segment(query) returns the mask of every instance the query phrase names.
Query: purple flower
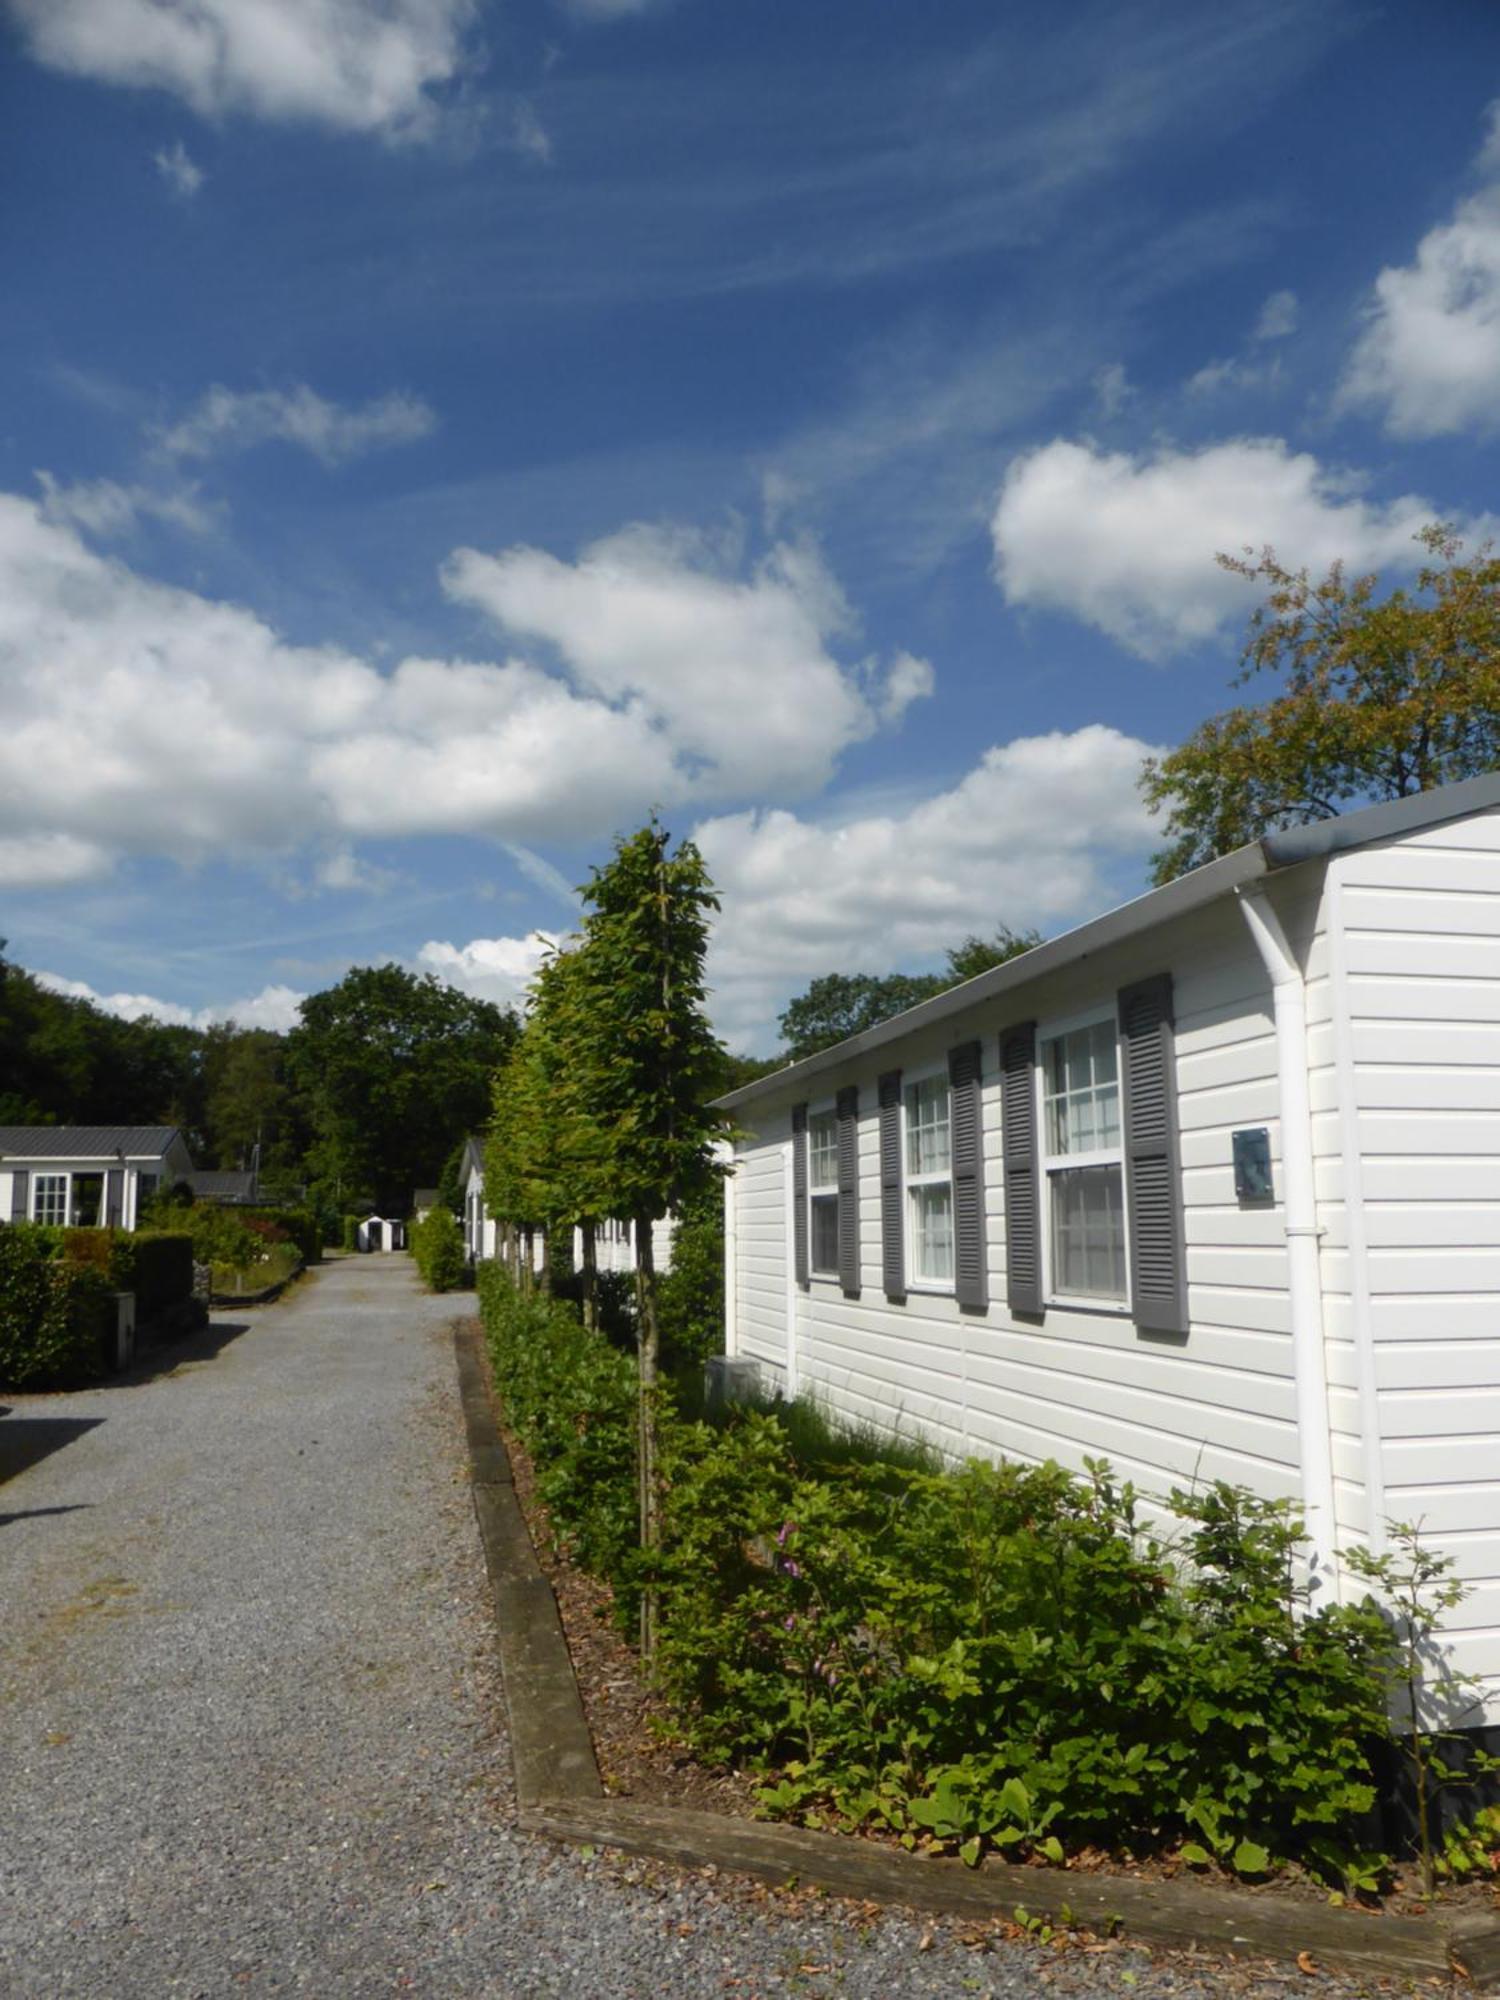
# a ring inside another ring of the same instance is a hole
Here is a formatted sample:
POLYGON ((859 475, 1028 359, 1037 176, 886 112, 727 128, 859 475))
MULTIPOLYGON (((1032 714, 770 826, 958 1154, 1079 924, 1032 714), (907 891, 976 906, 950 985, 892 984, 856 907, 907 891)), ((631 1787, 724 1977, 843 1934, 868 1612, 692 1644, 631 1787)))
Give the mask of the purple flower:
POLYGON ((785 1547, 788 1540, 796 1531, 795 1523, 788 1521, 783 1523, 776 1536, 776 1541, 779 1547, 785 1547))
POLYGON ((784 1629, 790 1632, 795 1629, 797 1622, 795 1614, 790 1614, 784 1620, 784 1629))
POLYGON ((793 1559, 785 1559, 782 1564, 783 1574, 793 1578, 800 1578, 801 1573, 799 1565, 793 1559))

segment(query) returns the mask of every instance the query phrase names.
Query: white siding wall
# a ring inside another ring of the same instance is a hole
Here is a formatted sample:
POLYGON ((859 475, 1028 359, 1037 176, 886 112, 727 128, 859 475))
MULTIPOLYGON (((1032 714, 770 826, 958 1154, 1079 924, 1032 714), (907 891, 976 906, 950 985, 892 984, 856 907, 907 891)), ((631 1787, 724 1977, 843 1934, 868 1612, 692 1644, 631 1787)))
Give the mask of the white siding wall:
MULTIPOLYGON (((835 1280, 815 1278, 806 1292, 786 1283, 790 1253, 784 1173, 791 1098, 741 1110, 740 1121, 757 1127, 739 1162, 738 1348, 785 1371, 790 1333, 800 1387, 821 1397, 837 1416, 925 1434, 949 1453, 1057 1460, 1079 1471, 1086 1456, 1102 1456, 1148 1491, 1221 1476, 1273 1497, 1300 1495, 1283 1211, 1242 1207, 1234 1196, 1230 1132, 1239 1126, 1269 1125, 1279 1186, 1276 1061, 1268 978, 1237 909, 1226 902, 951 1022, 807 1087, 815 1111, 844 1083, 860 1086, 862 1295, 846 1300, 835 1280), (1192 1333, 1181 1340, 1139 1334, 1127 1313, 1049 1309, 1042 1325, 1013 1321, 1006 1308, 997 1034, 1011 1022, 1113 1007, 1119 986, 1163 969, 1173 972, 1192 1333), (882 1290, 876 1075, 893 1066, 911 1075, 980 1035, 991 1304, 984 1314, 961 1313, 952 1298, 913 1292, 904 1305, 887 1301, 882 1290)), ((1277 885, 1276 904, 1298 948, 1323 955, 1319 866, 1277 885)))
POLYGON ((1473 1595, 1449 1620, 1459 1665, 1490 1680, 1495 1693, 1488 1720, 1500 1723, 1500 814, 1451 823, 1334 862, 1346 974, 1348 1047, 1368 1248, 1367 1334, 1374 1372, 1386 1517, 1422 1521, 1431 1539, 1452 1554, 1473 1595))

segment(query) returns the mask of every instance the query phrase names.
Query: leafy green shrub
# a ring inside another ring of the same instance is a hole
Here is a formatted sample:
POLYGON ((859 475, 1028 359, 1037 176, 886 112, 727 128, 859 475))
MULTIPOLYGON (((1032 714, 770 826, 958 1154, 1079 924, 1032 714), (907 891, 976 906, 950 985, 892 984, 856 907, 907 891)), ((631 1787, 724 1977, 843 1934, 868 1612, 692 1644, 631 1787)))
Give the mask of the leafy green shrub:
POLYGON ((357 1248, 359 1217, 351 1215, 343 1215, 340 1222, 340 1247, 346 1252, 354 1252, 357 1248))
MULTIPOLYGON (((1377 1792, 1372 1757, 1388 1735, 1384 1683, 1390 1633, 1371 1603, 1311 1610, 1297 1578, 1303 1531, 1292 1510, 1223 1484, 1172 1498, 1175 1541, 1142 1526, 1133 1491, 1098 1464, 1080 1481, 1059 1467, 982 1463, 940 1471, 909 1450, 885 1460, 804 1417, 742 1409, 721 1428, 680 1421, 665 1403, 662 1413, 663 1547, 652 1569, 662 1602, 656 1673, 686 1735, 702 1756, 761 1769, 767 1809, 821 1824, 872 1825, 978 1859, 986 1847, 1059 1859, 1067 1845, 1183 1846, 1187 1859, 1254 1873, 1293 1855, 1334 1872, 1357 1845, 1377 1792)), ((481 1307, 508 1416, 531 1452, 555 1530, 585 1566, 614 1582, 626 1619, 645 1572, 635 1544, 635 1366, 561 1304, 518 1295, 498 1265, 480 1273, 481 1307)))
POLYGON ((680 1211, 673 1236, 670 1268, 660 1277, 658 1292, 658 1309, 665 1367, 681 1362, 701 1362, 724 1351, 724 1197, 722 1178, 716 1176, 709 1186, 688 1199, 680 1211))
POLYGON ((256 1218, 264 1218, 278 1233, 278 1240, 290 1241, 296 1248, 304 1265, 321 1263, 323 1248, 323 1228, 319 1218, 311 1209, 295 1208, 274 1208, 249 1212, 244 1219, 253 1226, 256 1218))
POLYGON ((456 1219, 448 1208, 438 1204, 422 1220, 411 1227, 409 1239, 412 1253, 423 1281, 429 1290, 439 1292, 454 1290, 463 1284, 467 1275, 467 1263, 463 1234, 456 1219))
POLYGON ((98 1372, 101 1362, 101 1337, 110 1308, 108 1281, 96 1270, 58 1255, 62 1233, 19 1223, 0 1228, 0 1382, 9 1387, 81 1378, 98 1372))

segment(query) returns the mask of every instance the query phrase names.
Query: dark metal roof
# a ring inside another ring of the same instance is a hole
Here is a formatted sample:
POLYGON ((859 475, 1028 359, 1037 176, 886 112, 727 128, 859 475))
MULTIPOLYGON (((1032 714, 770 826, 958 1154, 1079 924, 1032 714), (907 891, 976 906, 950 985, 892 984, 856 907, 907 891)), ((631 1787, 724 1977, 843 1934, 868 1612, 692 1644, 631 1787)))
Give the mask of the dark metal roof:
POLYGON ((178 1128, 162 1126, 110 1126, 106 1127, 68 1126, 0 1126, 0 1158, 39 1159, 97 1159, 122 1154, 129 1159, 160 1159, 179 1135, 178 1128))
POLYGON ((1275 834, 1242 847, 833 1046, 744 1085, 714 1100, 717 1108, 732 1110, 802 1085, 806 1080, 859 1056, 871 1054, 907 1034, 934 1026, 978 1002, 987 1001, 1252 884, 1279 870, 1500 807, 1500 773, 1489 773, 1395 801, 1384 802, 1275 834))
POLYGON ((229 1201, 252 1202, 256 1196, 258 1176, 249 1170, 195 1170, 189 1177, 195 1195, 213 1201, 229 1201))

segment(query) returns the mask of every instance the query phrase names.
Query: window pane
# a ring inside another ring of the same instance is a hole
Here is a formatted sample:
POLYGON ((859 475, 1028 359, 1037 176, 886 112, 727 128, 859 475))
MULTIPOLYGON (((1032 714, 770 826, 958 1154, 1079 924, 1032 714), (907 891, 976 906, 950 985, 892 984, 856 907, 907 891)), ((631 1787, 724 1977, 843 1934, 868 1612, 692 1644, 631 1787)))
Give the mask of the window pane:
POLYGON ((1120 1122, 1117 1043, 1113 1022, 1102 1021, 1047 1041, 1046 1048, 1046 1131, 1048 1151, 1054 1155, 1114 1149, 1120 1144, 1120 1122))
POLYGON ((1115 1165, 1059 1171, 1049 1176, 1052 1228, 1052 1289, 1062 1294, 1123 1300, 1125 1296, 1125 1241, 1122 1170, 1115 1165))
POLYGON ((949 1090, 946 1079, 941 1076, 927 1079, 909 1087, 906 1094, 907 1126, 907 1171, 912 1176, 948 1172, 950 1163, 949 1090))
POLYGON ((937 1183, 910 1189, 914 1274, 918 1279, 932 1281, 951 1281, 953 1277, 953 1223, 951 1184, 937 1183))
POLYGON ((33 1200, 33 1218, 36 1222, 60 1225, 66 1223, 67 1175, 42 1174, 35 1178, 33 1200))
POLYGON ((815 1197, 811 1203, 810 1254, 811 1270, 820 1273, 837 1273, 838 1263, 837 1195, 815 1197))
POLYGON ((808 1119, 809 1184, 812 1188, 837 1187, 838 1168, 837 1122, 834 1114, 819 1114, 808 1119))

